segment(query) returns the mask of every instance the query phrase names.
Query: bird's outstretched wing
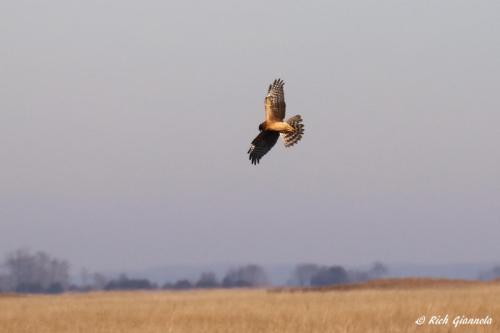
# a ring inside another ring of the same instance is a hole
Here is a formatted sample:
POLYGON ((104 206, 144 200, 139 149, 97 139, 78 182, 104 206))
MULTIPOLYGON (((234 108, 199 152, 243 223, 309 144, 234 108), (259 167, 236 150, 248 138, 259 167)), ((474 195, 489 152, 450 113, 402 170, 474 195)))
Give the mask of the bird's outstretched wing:
POLYGON ((269 131, 263 130, 259 134, 252 142, 249 151, 248 149, 249 158, 253 164, 258 164, 261 158, 274 146, 278 139, 280 134, 281 133, 273 131, 269 131))
POLYGON ((265 99, 266 121, 270 122, 283 121, 285 114, 286 107, 284 95, 284 81, 280 79, 277 79, 270 85, 268 90, 268 94, 265 99))

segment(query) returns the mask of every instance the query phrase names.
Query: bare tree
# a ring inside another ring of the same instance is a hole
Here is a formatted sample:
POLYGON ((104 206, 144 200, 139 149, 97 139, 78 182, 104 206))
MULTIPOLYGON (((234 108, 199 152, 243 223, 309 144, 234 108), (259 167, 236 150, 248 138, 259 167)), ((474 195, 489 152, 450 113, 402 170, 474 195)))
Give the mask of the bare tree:
POLYGON ((378 279, 384 276, 386 276, 389 270, 388 270, 387 266, 380 262, 375 262, 372 266, 368 272, 369 278, 372 279, 378 279))
POLYGON ((68 288, 69 284, 69 264, 65 261, 52 258, 47 254, 43 252, 38 252, 34 254, 26 250, 17 250, 7 256, 5 264, 7 270, 7 274, 12 284, 12 290, 23 292, 59 292, 68 288))
POLYGON ((248 265, 232 270, 227 273, 222 282, 222 287, 256 287, 268 285, 269 281, 266 273, 262 267, 257 265, 248 265))
POLYGON ((311 279, 311 285, 316 286, 321 286, 339 284, 345 283, 349 282, 348 272, 341 266, 331 266, 329 267, 322 267, 311 279))
POLYGON ((219 287, 219 284, 216 277, 215 273, 211 272, 203 272, 198 280, 195 285, 198 288, 215 288, 219 287))
POLYGON ((92 276, 92 284, 91 286, 93 290, 104 290, 105 287, 108 283, 109 282, 107 278, 103 274, 99 273, 94 273, 92 276))
POLYGON ((311 279, 321 268, 319 265, 311 263, 303 263, 305 264, 301 264, 297 265, 293 273, 292 280, 298 284, 300 286, 310 286, 311 284, 311 279))

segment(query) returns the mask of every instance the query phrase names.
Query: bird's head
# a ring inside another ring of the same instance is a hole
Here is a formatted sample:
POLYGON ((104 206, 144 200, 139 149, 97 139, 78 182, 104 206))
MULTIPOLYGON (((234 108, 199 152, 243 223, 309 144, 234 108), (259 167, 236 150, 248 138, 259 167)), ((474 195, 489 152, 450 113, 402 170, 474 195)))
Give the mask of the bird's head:
POLYGON ((259 131, 263 131, 264 129, 265 122, 264 122, 260 124, 259 125, 259 129, 258 127, 259 131))

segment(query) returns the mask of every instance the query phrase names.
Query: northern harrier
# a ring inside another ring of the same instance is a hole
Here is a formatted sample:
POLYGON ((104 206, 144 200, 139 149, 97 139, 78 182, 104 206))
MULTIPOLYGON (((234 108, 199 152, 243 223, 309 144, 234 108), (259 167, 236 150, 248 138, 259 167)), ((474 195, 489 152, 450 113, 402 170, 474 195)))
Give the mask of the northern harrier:
POLYGON ((248 154, 252 164, 258 164, 260 160, 276 143, 281 132, 285 147, 289 147, 294 145, 301 139, 304 132, 304 126, 300 115, 296 115, 292 117, 284 122, 285 112, 286 107, 284 97, 284 81, 280 79, 276 79, 269 87, 267 96, 265 98, 265 108, 266 120, 259 125, 260 134, 252 141, 248 154))

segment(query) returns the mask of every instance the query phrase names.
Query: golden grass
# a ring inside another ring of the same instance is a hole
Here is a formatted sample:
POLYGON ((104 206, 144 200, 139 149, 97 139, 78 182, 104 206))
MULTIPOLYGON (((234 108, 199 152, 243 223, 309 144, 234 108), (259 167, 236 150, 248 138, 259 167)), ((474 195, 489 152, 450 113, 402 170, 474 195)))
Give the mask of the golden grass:
POLYGON ((171 292, 121 292, 78 294, 66 294, 58 296, 21 296, 9 295, 0 297, 0 332, 18 333, 29 332, 46 333, 75 332, 142 332, 147 333, 222 332, 240 333, 259 332, 384 332, 500 332, 500 283, 430 284, 426 287, 410 288, 415 282, 407 282, 408 288, 404 288, 404 283, 399 283, 396 288, 367 288, 313 292, 271 292, 264 290, 226 290, 171 292), (456 315, 471 317, 483 317, 488 315, 494 319, 491 326, 464 326, 455 328, 451 322, 456 315), (429 316, 449 314, 449 324, 444 326, 416 325, 414 320, 423 315, 429 316))

